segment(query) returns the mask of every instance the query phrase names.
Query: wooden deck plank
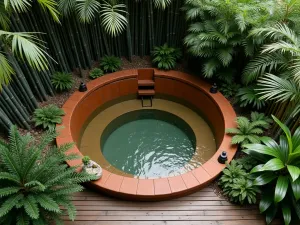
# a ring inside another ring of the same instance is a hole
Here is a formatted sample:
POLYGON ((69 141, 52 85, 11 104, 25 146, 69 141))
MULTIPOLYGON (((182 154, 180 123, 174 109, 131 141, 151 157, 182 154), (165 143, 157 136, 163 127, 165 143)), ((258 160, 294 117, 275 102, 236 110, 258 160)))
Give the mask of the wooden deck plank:
POLYGON ((248 215, 260 215, 259 211, 255 209, 256 210, 242 210, 220 211, 207 211, 203 210, 197 211, 122 211, 102 211, 104 210, 98 211, 78 211, 77 214, 79 216, 165 216, 163 215, 172 216, 203 216, 205 215, 210 216, 221 216, 248 215))
MULTIPOLYGON (((246 220, 226 221, 216 221, 212 220, 212 221, 164 221, 114 221, 85 221, 65 222, 64 225, 265 225, 265 222, 260 220, 246 220)), ((275 221, 276 222, 271 224, 273 225, 282 225, 281 221, 275 221)))
POLYGON ((243 215, 241 216, 78 216, 76 217, 76 221, 121 221, 119 220, 126 221, 178 221, 183 221, 181 220, 188 221, 213 221, 211 220, 217 221, 238 220, 253 220, 260 219, 260 220, 264 219, 264 217, 260 215, 243 215))
POLYGON ((176 207, 185 206, 223 206, 232 205, 232 204, 226 201, 175 201, 170 201, 154 202, 148 203, 150 202, 139 202, 138 204, 135 202, 115 201, 96 201, 92 200, 94 201, 73 201, 74 205, 77 206, 127 206, 132 206, 147 207, 150 205, 151 207, 155 207, 160 206, 158 207, 175 205, 176 207))
MULTIPOLYGON (((259 213, 257 206, 241 206, 232 204, 217 196, 211 188, 208 187, 188 196, 172 200, 157 202, 136 202, 120 200, 95 192, 88 190, 80 193, 76 193, 73 197, 73 203, 75 204, 77 211, 76 221, 69 221, 67 216, 63 217, 65 225, 265 225, 265 221, 264 216, 259 213)), ((271 224, 276 225, 282 224, 281 220, 278 220, 271 224)))

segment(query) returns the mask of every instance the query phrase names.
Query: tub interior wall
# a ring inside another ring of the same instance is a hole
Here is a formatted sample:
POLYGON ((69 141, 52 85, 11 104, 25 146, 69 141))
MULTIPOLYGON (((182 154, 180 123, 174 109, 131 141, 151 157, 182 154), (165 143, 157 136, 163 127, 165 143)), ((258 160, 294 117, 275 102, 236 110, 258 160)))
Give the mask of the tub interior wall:
MULTIPOLYGON (((163 98, 167 97, 168 99, 176 101, 185 105, 193 109, 206 119, 213 131, 215 136, 217 146, 219 146, 223 139, 225 130, 224 121, 220 110, 213 100, 202 91, 190 85, 180 81, 166 78, 155 77, 155 90, 158 98, 163 98), (201 113, 200 111, 196 109, 201 109, 201 113)), ((81 101, 74 110, 71 120, 71 133, 73 138, 77 144, 79 147, 81 134, 84 130, 86 122, 91 120, 99 111, 109 106, 118 102, 118 98, 131 99, 136 98, 138 86, 136 77, 112 82, 102 86, 98 87, 81 101)))

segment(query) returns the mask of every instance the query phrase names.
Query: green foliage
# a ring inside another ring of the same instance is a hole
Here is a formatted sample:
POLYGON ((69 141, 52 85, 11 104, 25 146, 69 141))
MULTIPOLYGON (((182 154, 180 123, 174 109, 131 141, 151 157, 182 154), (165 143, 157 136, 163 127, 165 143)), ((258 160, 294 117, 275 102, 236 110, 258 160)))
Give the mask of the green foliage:
POLYGON ((93 71, 92 69, 89 75, 89 76, 91 79, 95 79, 99 77, 103 76, 103 74, 104 74, 102 70, 98 68, 94 68, 93 71))
POLYGON ((245 156, 241 158, 239 158, 235 160, 237 164, 242 166, 242 167, 246 172, 250 172, 258 163, 258 161, 254 158, 248 155, 246 156, 245 156))
POLYGON ((113 56, 104 56, 101 60, 100 65, 101 69, 105 71, 106 72, 115 72, 119 70, 120 70, 121 66, 121 62, 120 58, 113 56))
POLYGON ((188 46, 188 50, 192 55, 206 59, 203 65, 203 72, 205 77, 210 77, 218 75, 219 72, 226 68, 230 67, 236 58, 244 58, 253 55, 256 42, 247 36, 252 27, 257 26, 265 22, 270 16, 270 1, 264 1, 248 0, 250 1, 236 0, 229 1, 217 0, 212 1, 210 0, 186 0, 184 8, 187 20, 191 22, 187 35, 184 40, 185 44, 188 46))
POLYGON ((254 85, 245 87, 239 89, 237 94, 236 95, 238 104, 239 102, 240 107, 245 107, 250 106, 251 108, 262 109, 266 104, 264 100, 260 99, 260 97, 256 89, 259 86, 254 85))
POLYGON ((84 156, 82 159, 83 164, 86 165, 88 164, 90 160, 91 160, 89 156, 84 156))
POLYGON ((35 122, 35 126, 41 126, 45 129, 47 129, 54 130, 56 125, 56 124, 60 124, 62 121, 62 116, 64 115, 64 111, 55 105, 54 105, 51 104, 44 107, 36 109, 34 112, 33 121, 35 122))
POLYGON ((262 139, 261 135, 263 134, 264 129, 270 128, 269 127, 270 123, 269 121, 264 119, 263 115, 259 114, 255 112, 251 112, 251 122, 248 118, 241 116, 236 118, 237 126, 237 128, 230 128, 226 129, 226 133, 229 134, 233 135, 231 142, 233 144, 240 144, 242 148, 245 144, 252 143, 260 143, 262 139))
MULTIPOLYGON (((37 38, 34 33, 26 32, 11 32, 0 30, 0 37, 3 43, 3 46, 8 49, 11 49, 12 53, 19 57, 23 61, 27 62, 32 68, 39 70, 44 70, 48 69, 48 57, 51 58, 48 53, 43 50, 45 48, 44 43, 37 38)), ((0 52, 0 90, 2 90, 2 85, 7 84, 11 81, 11 75, 16 74, 12 66, 10 61, 8 60, 7 55, 0 52)))
POLYGON ((11 129, 9 143, 0 142, 0 159, 1 163, 0 170, 0 224, 11 225, 27 224, 28 225, 46 225, 54 223, 62 224, 61 215, 68 215, 71 220, 75 219, 76 210, 71 200, 72 194, 83 189, 80 183, 92 180, 94 177, 84 173, 76 173, 76 168, 68 166, 63 162, 77 158, 72 154, 66 155, 66 153, 72 146, 72 144, 66 144, 59 147, 49 147, 49 145, 57 135, 52 132, 48 132, 37 145, 30 135, 21 136, 14 125, 11 129))
POLYGON ((266 214, 266 220, 268 224, 272 221, 277 211, 281 209, 285 224, 288 225, 291 220, 291 213, 294 211, 300 220, 300 205, 299 201, 300 197, 300 163, 299 165, 300 157, 300 127, 297 128, 293 135, 286 125, 279 121, 276 117, 272 116, 275 121, 280 127, 285 135, 281 136, 279 142, 266 137, 262 140, 263 144, 249 144, 245 145, 245 149, 243 151, 258 160, 260 164, 253 168, 251 172, 256 177, 253 183, 258 186, 264 186, 265 191, 260 202, 260 212, 266 214))
MULTIPOLYGON (((244 82, 247 83, 258 80, 258 86, 255 91, 260 97, 260 101, 270 100, 274 100, 278 102, 284 102, 291 101, 294 103, 289 105, 288 113, 290 116, 294 110, 295 113, 296 106, 300 104, 300 53, 299 30, 293 29, 288 26, 295 27, 294 22, 287 23, 288 19, 281 23, 277 23, 272 26, 258 28, 251 30, 251 35, 255 37, 260 37, 267 42, 262 48, 261 54, 252 60, 246 67, 244 71, 243 78, 244 82)), ((295 3, 299 8, 299 0, 295 1, 289 1, 295 3)), ((293 11, 293 7, 289 10, 293 11)))
POLYGON ((243 169, 242 165, 238 165, 236 161, 232 159, 231 164, 226 163, 226 167, 223 171, 223 173, 219 181, 219 184, 222 189, 223 193, 230 199, 230 201, 242 204, 247 203, 252 204, 256 203, 257 193, 259 193, 259 189, 255 186, 253 184, 253 180, 249 174, 243 169))
POLYGON ((72 12, 76 12, 80 21, 83 23, 90 23, 100 16, 101 18, 101 24, 107 33, 114 37, 122 33, 126 28, 128 22, 125 16, 127 13, 125 4, 119 3, 119 1, 113 0, 108 1, 104 0, 100 1, 95 0, 91 0, 87 1, 83 0, 72 1, 68 0, 59 0, 58 7, 61 13, 66 16, 70 15, 72 12))
POLYGON ((181 54, 180 49, 176 48, 170 47, 166 44, 162 45, 164 46, 155 47, 151 54, 153 58, 152 61, 157 67, 158 68, 164 70, 169 70, 174 69, 176 65, 176 61, 181 57, 181 54))
POLYGON ((52 84, 57 91, 64 91, 69 90, 71 89, 73 85, 73 81, 72 76, 70 73, 59 72, 55 72, 57 73, 54 73, 51 79, 52 84))
POLYGON ((235 83, 222 83, 220 89, 219 87, 219 91, 227 98, 230 98, 235 96, 237 93, 240 87, 240 85, 235 83))

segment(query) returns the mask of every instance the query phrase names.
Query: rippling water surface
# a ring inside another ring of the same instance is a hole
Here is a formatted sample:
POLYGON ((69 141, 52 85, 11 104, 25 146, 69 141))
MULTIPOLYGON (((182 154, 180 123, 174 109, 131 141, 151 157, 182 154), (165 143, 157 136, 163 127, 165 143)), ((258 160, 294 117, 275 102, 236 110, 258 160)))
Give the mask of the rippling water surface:
POLYGON ((193 156, 195 151, 195 137, 190 127, 182 120, 176 116, 171 114, 167 115, 157 110, 153 110, 150 114, 148 109, 146 115, 141 112, 129 113, 128 115, 122 116, 109 126, 101 139, 102 151, 105 158, 115 167, 127 173, 140 177, 154 178, 155 177, 166 177, 175 174, 189 162, 193 156))

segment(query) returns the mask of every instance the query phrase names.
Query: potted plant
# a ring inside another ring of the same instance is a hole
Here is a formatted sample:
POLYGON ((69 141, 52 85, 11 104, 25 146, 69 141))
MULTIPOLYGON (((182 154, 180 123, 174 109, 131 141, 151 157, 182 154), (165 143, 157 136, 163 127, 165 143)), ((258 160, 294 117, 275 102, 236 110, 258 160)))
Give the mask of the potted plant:
POLYGON ((89 156, 85 156, 82 158, 83 166, 83 171, 91 175, 94 175, 98 178, 96 179, 100 179, 102 175, 102 170, 101 166, 97 164, 97 163, 92 160, 91 160, 89 156))

